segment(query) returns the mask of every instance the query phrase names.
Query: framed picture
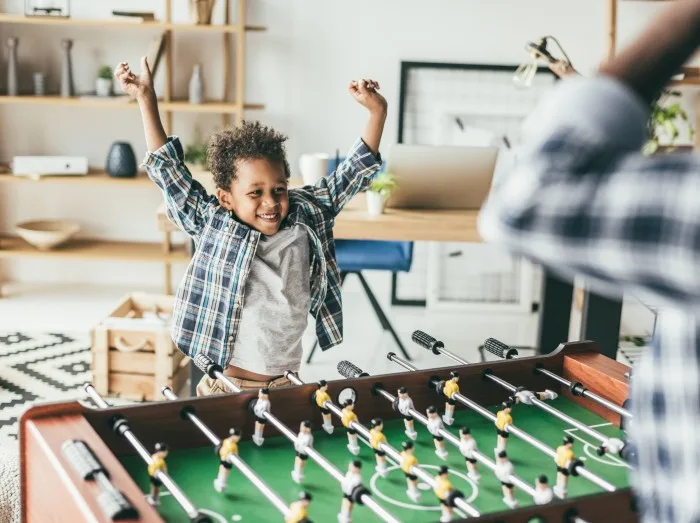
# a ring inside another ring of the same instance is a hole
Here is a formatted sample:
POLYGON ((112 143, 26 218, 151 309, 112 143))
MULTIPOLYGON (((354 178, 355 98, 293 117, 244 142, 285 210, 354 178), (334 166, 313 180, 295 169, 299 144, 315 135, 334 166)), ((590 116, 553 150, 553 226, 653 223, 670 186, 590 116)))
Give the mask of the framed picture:
MULTIPOLYGON (((465 64, 426 62, 401 62, 398 142, 417 145, 496 146, 508 149, 520 143, 523 120, 531 113, 542 96, 552 88, 557 78, 548 68, 539 68, 529 89, 520 89, 513 84, 513 77, 518 65, 465 64)), ((415 242, 412 271, 395 275, 392 282, 392 305, 421 305, 439 309, 531 312, 536 274, 535 268, 523 260, 511 258, 506 252, 483 244, 468 244, 428 242, 415 242), (489 263, 477 263, 480 258, 489 263)), ((508 167, 506 155, 500 154, 493 181, 497 184, 498 174, 508 167)))
POLYGON ((70 18, 70 0, 25 0, 25 4, 24 8, 25 16, 40 17, 70 18))

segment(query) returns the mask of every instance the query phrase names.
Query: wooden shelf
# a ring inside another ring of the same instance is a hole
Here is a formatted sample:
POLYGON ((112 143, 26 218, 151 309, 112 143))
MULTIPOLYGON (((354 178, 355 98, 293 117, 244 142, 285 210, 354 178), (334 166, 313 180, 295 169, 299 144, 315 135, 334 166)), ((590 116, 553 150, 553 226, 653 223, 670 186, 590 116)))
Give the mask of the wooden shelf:
POLYGON ((135 178, 117 178, 109 176, 103 169, 91 168, 87 175, 43 175, 39 177, 19 176, 0 172, 0 183, 15 183, 26 184, 30 183, 47 184, 92 184, 112 186, 137 187, 157 187, 148 177, 144 172, 140 171, 135 178))
POLYGON ((74 239, 54 249, 47 251, 40 251, 20 238, 14 236, 0 235, 0 258, 29 257, 75 259, 166 262, 189 262, 190 257, 182 247, 166 254, 162 243, 126 242, 91 239, 74 239))
MULTIPOLYGON (((138 109, 138 105, 122 96, 102 99, 95 97, 82 98, 78 96, 72 97, 62 97, 58 95, 40 96, 28 95, 12 96, 0 95, 0 104, 34 104, 72 106, 115 109, 138 109)), ((262 110, 266 107, 262 104, 244 104, 243 107, 235 102, 207 101, 201 104, 191 104, 185 100, 177 100, 166 102, 161 100, 158 107, 163 111, 209 113, 239 113, 243 110, 262 110)))
MULTIPOLYGON (((152 29, 182 31, 191 31, 215 33, 238 33, 238 25, 232 24, 222 24, 202 25, 181 23, 149 22, 136 22, 119 18, 91 19, 60 18, 42 17, 29 17, 19 14, 0 13, 0 23, 44 25, 60 25, 107 28, 113 27, 118 28, 132 27, 138 29, 152 29)), ((250 26, 246 25, 244 30, 252 32, 267 31, 265 26, 250 26)))

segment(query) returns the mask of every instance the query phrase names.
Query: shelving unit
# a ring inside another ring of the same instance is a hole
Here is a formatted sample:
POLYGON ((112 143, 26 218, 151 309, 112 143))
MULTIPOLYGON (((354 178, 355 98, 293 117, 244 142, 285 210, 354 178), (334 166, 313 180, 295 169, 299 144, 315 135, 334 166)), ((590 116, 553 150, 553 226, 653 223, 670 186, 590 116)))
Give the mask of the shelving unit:
MULTIPOLYGON (((265 27, 246 25, 247 0, 237 0, 237 23, 230 23, 231 0, 218 0, 224 4, 224 23, 207 25, 176 23, 172 21, 172 0, 164 0, 164 16, 162 21, 140 22, 118 19, 96 19, 29 17, 19 14, 0 13, 0 24, 31 24, 45 26, 93 27, 108 30, 112 28, 159 31, 164 32, 166 49, 163 58, 164 90, 159 106, 166 134, 173 134, 173 113, 180 112, 220 114, 223 126, 238 123, 246 110, 264 110, 264 104, 245 103, 245 38, 247 32, 267 31, 265 27), (194 104, 173 97, 173 34, 182 31, 221 34, 223 49, 222 71, 224 100, 208 100, 201 104, 194 104), (232 80, 234 82, 234 100, 227 99, 232 80)), ((123 242, 98 239, 73 239, 55 250, 39 251, 18 237, 0 235, 0 259, 31 257, 55 259, 108 260, 155 262, 163 263, 165 280, 164 289, 166 294, 172 294, 171 277, 172 263, 188 263, 189 257, 184 249, 173 249, 170 232, 163 232, 162 243, 123 242)), ((92 168, 86 176, 42 176, 39 180, 0 173, 0 186, 12 183, 62 184, 68 186, 90 184, 126 187, 156 187, 143 172, 133 179, 111 178, 102 168, 92 168)), ((0 96, 0 104, 27 104, 69 106, 84 110, 137 110, 137 104, 125 98, 70 97, 21 95, 17 96, 0 96)), ((2 296, 2 280, 0 276, 0 296, 2 296)))

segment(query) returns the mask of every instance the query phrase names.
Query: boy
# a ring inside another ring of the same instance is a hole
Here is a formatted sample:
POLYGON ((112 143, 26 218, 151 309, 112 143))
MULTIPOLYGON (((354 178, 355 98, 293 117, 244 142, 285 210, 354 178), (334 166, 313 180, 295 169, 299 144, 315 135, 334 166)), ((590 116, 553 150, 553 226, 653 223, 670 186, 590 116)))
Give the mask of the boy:
POLYGON ((631 390, 633 419, 629 426, 630 442, 638 452, 630 477, 646 522, 692 522, 700 520, 700 396, 700 209, 700 162, 695 154, 663 154, 647 157, 639 153, 647 139, 651 102, 696 51, 700 42, 700 0, 679 0, 670 4, 638 38, 608 61, 594 78, 570 77, 561 80, 536 111, 537 121, 530 121, 524 149, 517 166, 490 195, 479 216, 479 232, 485 240, 506 245, 512 252, 524 255, 567 276, 582 275, 599 289, 631 291, 661 306, 659 326, 650 350, 635 364, 631 390))
MULTIPOLYGON (((175 297, 172 337, 179 349, 191 357, 202 351, 218 363, 241 389, 269 388, 290 384, 281 374, 299 369, 302 351, 301 341, 310 313, 316 318, 316 335, 323 350, 342 342, 342 314, 339 272, 335 258, 332 229, 335 217, 356 193, 367 189, 382 163, 378 151, 387 111, 387 102, 377 91, 379 84, 371 80, 351 81, 349 93, 370 112, 366 129, 335 172, 315 185, 287 191, 290 172, 284 149, 286 137, 259 123, 244 122, 241 126, 212 135, 206 156, 216 185, 216 195, 209 195, 186 169, 180 138, 166 136, 160 121, 151 74, 145 56, 141 61, 141 75, 134 74, 127 63, 120 63, 114 73, 124 91, 137 100, 141 111, 148 151, 144 162, 150 178, 162 189, 169 218, 194 240, 196 249, 175 297)), ((198 396, 226 392, 220 384, 205 375, 197 388, 198 396)))

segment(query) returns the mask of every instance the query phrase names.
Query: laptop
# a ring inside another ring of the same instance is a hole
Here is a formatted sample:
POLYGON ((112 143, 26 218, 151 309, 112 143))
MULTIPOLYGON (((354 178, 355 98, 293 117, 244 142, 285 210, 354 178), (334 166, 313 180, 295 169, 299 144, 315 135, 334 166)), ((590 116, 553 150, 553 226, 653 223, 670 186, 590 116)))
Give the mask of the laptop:
POLYGON ((386 207, 391 208, 476 210, 481 207, 490 189, 500 148, 493 146, 433 146, 396 144, 390 147, 387 158, 386 171, 394 177, 398 185, 387 200, 386 207))

